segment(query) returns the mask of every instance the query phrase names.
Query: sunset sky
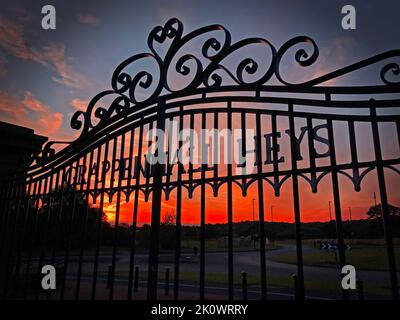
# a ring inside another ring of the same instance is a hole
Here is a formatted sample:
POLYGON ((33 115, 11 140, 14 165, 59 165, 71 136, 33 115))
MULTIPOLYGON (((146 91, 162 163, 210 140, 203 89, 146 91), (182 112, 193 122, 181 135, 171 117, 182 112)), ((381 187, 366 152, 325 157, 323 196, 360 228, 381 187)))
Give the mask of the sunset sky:
MULTIPOLYGON (((297 70, 291 71, 291 64, 283 66, 289 76, 297 80, 317 76, 388 50, 400 48, 399 0, 375 1, 351 0, 357 11, 357 30, 346 31, 341 28, 341 8, 349 1, 284 1, 280 0, 266 1, 214 1, 102 1, 11 1, 0 0, 0 120, 32 128, 38 134, 46 136, 51 140, 74 140, 79 134, 70 128, 70 118, 76 110, 85 110, 89 100, 99 92, 110 88, 111 76, 116 66, 131 55, 148 51, 147 37, 152 28, 176 16, 184 25, 184 34, 203 26, 211 24, 223 24, 231 33, 233 42, 249 37, 264 37, 278 48, 290 38, 300 35, 307 35, 315 40, 320 50, 319 62, 306 74, 297 70), (55 5, 57 15, 57 30, 41 30, 41 7, 47 4, 55 5)), ((370 173, 363 182, 362 191, 356 193, 347 179, 340 177, 343 216, 346 220, 351 206, 353 219, 366 218, 365 212, 373 203, 373 192, 378 192, 375 173, 370 173)), ((300 179, 302 221, 323 221, 329 219, 328 201, 332 201, 331 178, 325 178, 321 183, 317 194, 312 194, 308 185, 300 179)), ((284 183, 280 197, 275 197, 270 187, 265 186, 265 217, 269 222, 273 205, 274 221, 293 221, 291 182, 284 183)), ((206 223, 227 222, 226 185, 216 199, 207 190, 206 223)), ((243 198, 238 188, 234 186, 234 221, 252 220, 252 199, 256 197, 256 184, 249 189, 248 196, 243 198)), ((378 72, 354 74, 330 84, 352 85, 380 84, 378 72)), ((193 199, 183 201, 183 223, 200 223, 199 189, 193 199)), ((387 173, 390 204, 400 205, 394 174, 387 173)), ((387 145, 383 149, 398 157, 400 151, 395 143, 391 145, 392 131, 388 130, 384 135, 387 145)), ((123 203, 121 209, 121 220, 126 223, 131 221, 133 199, 128 203, 123 203)), ((151 203, 145 203, 141 197, 139 223, 148 222, 151 203)), ((169 201, 163 201, 163 213, 175 210, 176 192, 169 201)), ((363 143, 360 152, 367 156, 373 152, 369 143, 363 143)), ((106 207, 106 212, 112 221, 115 210, 115 204, 106 207)))

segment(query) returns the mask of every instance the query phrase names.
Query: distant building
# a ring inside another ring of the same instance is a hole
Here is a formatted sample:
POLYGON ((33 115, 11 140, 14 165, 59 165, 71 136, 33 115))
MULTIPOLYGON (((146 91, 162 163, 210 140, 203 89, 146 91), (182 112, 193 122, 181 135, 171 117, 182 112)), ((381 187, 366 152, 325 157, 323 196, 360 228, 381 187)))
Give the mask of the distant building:
POLYGON ((3 122, 0 121, 0 181, 7 181, 11 173, 18 172, 23 172, 27 170, 32 162, 34 157, 39 153, 43 144, 49 139, 46 137, 34 134, 34 130, 24 127, 3 122))

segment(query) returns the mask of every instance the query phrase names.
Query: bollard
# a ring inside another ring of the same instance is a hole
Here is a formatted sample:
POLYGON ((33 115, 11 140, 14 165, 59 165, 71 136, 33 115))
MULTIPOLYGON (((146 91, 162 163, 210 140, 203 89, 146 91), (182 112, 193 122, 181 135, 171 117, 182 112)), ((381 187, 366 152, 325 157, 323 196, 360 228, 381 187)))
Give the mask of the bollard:
POLYGON ((359 300, 364 300, 364 294, 363 281, 361 280, 357 280, 357 284, 358 296, 359 300))
POLYGON ((112 266, 108 266, 107 282, 107 288, 108 290, 111 286, 111 278, 112 270, 112 266))
POLYGON ((137 265, 135 268, 134 283, 134 292, 138 292, 139 275, 139 268, 137 265))
POLYGON ((243 300, 247 300, 247 273, 243 271, 242 273, 241 271, 242 277, 242 296, 243 300))
POLYGON ((298 291, 298 276, 295 274, 293 274, 292 277, 294 281, 294 288, 295 296, 295 300, 299 300, 300 298, 298 291))
POLYGON ((165 295, 169 296, 169 273, 170 269, 171 268, 167 267, 165 269, 165 295))

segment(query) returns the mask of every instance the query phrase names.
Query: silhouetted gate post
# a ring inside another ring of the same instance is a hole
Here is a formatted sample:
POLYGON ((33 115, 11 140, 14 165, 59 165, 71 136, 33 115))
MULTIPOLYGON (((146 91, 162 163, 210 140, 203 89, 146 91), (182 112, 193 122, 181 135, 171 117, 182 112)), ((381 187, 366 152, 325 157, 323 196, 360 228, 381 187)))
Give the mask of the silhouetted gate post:
MULTIPOLYGON (((151 232, 149 253, 148 274, 148 281, 147 296, 148 300, 155 300, 157 297, 158 261, 160 226, 161 202, 162 196, 162 187, 163 165, 158 160, 152 167, 153 186, 152 193, 152 203, 151 226, 151 232)), ((157 129, 164 131, 165 127, 164 111, 164 101, 159 99, 157 107, 157 129)), ((155 152, 155 156, 159 156, 159 151, 164 149, 164 139, 159 139, 157 142, 157 148, 155 152)))

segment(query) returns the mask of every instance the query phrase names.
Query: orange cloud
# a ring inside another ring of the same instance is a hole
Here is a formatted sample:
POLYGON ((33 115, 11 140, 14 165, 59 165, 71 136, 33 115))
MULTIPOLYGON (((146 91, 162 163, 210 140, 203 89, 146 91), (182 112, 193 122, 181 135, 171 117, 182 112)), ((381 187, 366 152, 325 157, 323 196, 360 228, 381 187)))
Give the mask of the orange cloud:
MULTIPOLYGON (((79 88, 86 86, 87 82, 86 78, 84 76, 73 70, 65 53, 65 45, 52 43, 39 50, 30 46, 25 39, 24 26, 22 23, 19 24, 4 17, 0 17, 0 45, 6 52, 15 57, 22 60, 30 60, 42 65, 56 72, 57 77, 52 77, 53 81, 64 85, 68 87, 79 88)), ((0 70, 2 70, 2 63, 0 63, 0 70)))
POLYGON ((79 99, 80 98, 76 98, 71 101, 71 105, 75 110, 80 111, 86 111, 87 106, 89 102, 90 101, 79 99))
POLYGON ((58 112, 54 112, 52 108, 48 106, 36 98, 31 92, 27 91, 24 96, 24 98, 20 101, 11 97, 8 93, 0 91, 0 118, 4 121, 28 127, 34 129, 36 133, 47 136, 60 135, 63 122, 64 115, 58 112))
MULTIPOLYGON (((50 114, 43 117, 39 119, 39 123, 41 128, 45 128, 44 132, 45 130, 47 135, 53 135, 59 131, 63 123, 64 114, 60 113, 56 113, 50 114)), ((39 133, 39 128, 38 131, 39 133)))
POLYGON ((28 91, 27 91, 22 102, 23 105, 30 110, 36 112, 40 113, 45 112, 50 108, 34 97, 32 93, 28 91))
POLYGON ((74 71, 68 63, 67 58, 65 52, 65 45, 61 44, 53 44, 43 48, 42 56, 49 62, 52 69, 56 71, 58 77, 52 77, 53 81, 64 85, 68 87, 79 88, 85 87, 87 84, 86 78, 82 75, 74 71))
POLYGON ((0 43, 1 47, 5 49, 9 53, 19 59, 24 60, 32 60, 39 63, 43 63, 39 53, 35 50, 29 47, 26 42, 24 38, 23 29, 22 25, 20 25, 4 17, 0 17, 0 43))

